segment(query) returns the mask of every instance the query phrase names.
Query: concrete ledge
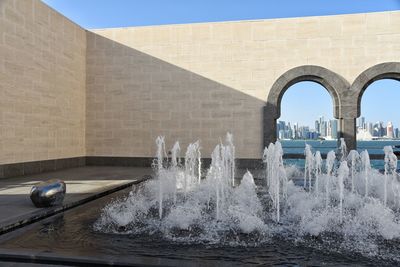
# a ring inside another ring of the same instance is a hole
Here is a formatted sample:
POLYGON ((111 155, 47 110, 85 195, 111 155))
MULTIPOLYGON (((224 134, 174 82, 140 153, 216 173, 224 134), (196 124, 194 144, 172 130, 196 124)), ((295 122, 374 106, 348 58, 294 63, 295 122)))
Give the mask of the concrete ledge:
POLYGON ((61 206, 54 207, 48 208, 43 208, 31 213, 23 215, 18 218, 12 218, 9 220, 1 221, 0 226, 0 235, 14 230, 43 219, 73 208, 83 204, 97 199, 107 195, 144 181, 152 177, 149 175, 144 175, 139 179, 126 183, 112 187, 107 188, 103 191, 95 192, 87 196, 77 200, 69 202, 61 206))
POLYGON ((115 166, 136 167, 151 167, 154 160, 154 157, 120 157, 98 156, 87 156, 86 159, 86 166, 115 166))
MULTIPOLYGON (((111 157, 87 156, 86 159, 86 166, 115 166, 136 167, 151 167, 155 157, 111 157)), ((238 158, 240 159, 236 159, 236 167, 240 169, 258 169, 262 166, 262 162, 261 158, 259 159, 242 159, 238 158)), ((208 168, 211 163, 211 158, 202 158, 202 168, 208 168)))

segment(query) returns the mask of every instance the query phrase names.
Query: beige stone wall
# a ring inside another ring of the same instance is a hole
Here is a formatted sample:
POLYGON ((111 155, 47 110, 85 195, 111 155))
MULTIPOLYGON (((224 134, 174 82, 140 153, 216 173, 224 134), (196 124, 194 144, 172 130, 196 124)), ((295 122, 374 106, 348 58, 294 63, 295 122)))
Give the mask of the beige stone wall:
POLYGON ((86 34, 84 30, 38 0, 0 0, 0 164, 72 157, 85 155, 85 74, 86 34))
POLYGON ((87 32, 38 0, 1 0, 0 5, 0 164, 81 156, 153 156, 155 149, 154 140, 159 135, 165 135, 169 149, 175 140, 179 140, 184 151, 189 142, 200 139, 204 156, 208 158, 213 148, 229 131, 234 133, 238 158, 259 158, 262 151, 262 109, 272 84, 284 72, 296 66, 311 64, 325 67, 343 76, 351 83, 360 72, 373 65, 389 61, 400 61, 400 12, 390 12, 350 15, 179 25, 110 29, 87 32))
POLYGON ((183 151, 189 143, 200 139, 204 155, 209 157, 213 146, 219 142, 220 138, 224 139, 226 131, 234 132, 238 149, 242 154, 258 156, 260 148, 262 131, 262 121, 260 110, 264 103, 263 101, 226 85, 137 50, 106 38, 90 33, 87 39, 88 43, 87 58, 87 152, 88 156, 153 156, 155 151, 154 140, 159 135, 165 135, 167 142, 167 147, 171 147, 176 140, 180 140, 183 151), (257 150, 256 154, 247 147, 257 150))
POLYGON ((345 77, 350 83, 365 69, 379 63, 390 61, 400 61, 400 12, 385 12, 379 13, 265 20, 126 28, 95 30, 87 35, 87 148, 87 155, 138 156, 152 156, 155 150, 154 141, 157 135, 166 135, 168 148, 178 138, 184 148, 192 140, 201 139, 204 156, 209 156, 213 147, 227 131, 232 131, 235 136, 238 156, 244 158, 259 158, 262 150, 262 108, 272 85, 279 76, 293 67, 310 64, 325 67, 345 77))

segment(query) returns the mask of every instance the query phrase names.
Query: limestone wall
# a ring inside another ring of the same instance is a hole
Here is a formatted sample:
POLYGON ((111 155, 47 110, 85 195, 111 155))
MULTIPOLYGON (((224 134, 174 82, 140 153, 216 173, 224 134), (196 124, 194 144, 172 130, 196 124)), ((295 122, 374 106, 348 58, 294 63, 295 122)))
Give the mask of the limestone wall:
POLYGON ((85 86, 86 66, 85 62, 86 46, 86 34, 84 30, 38 0, 0 0, 0 164, 73 157, 85 155, 85 86))
POLYGON ((262 108, 272 85, 281 74, 294 67, 304 65, 318 65, 329 69, 341 75, 351 83, 362 71, 378 63, 390 61, 400 61, 400 12, 377 13, 331 16, 196 24, 94 30, 87 35, 87 155, 130 156, 152 156, 155 150, 154 141, 157 135, 165 135, 170 148, 175 140, 180 140, 184 148, 191 141, 201 139, 204 156, 209 156, 213 147, 228 130, 234 133, 238 156, 242 158, 259 158, 262 150, 262 108))
POLYGON ((379 63, 400 60, 400 12, 390 12, 333 16, 159 26, 110 29, 86 31, 67 19, 38 0, 1 0, 0 5, 0 164, 84 156, 122 156, 145 157, 153 156, 155 149, 154 140, 159 135, 165 135, 168 149, 178 139, 184 151, 189 142, 200 139, 204 156, 209 157, 214 145, 223 140, 227 131, 234 133, 238 158, 259 158, 262 152, 263 136, 263 108, 271 86, 281 74, 294 67, 304 65, 318 65, 329 69, 343 76, 350 83, 365 69, 379 63))

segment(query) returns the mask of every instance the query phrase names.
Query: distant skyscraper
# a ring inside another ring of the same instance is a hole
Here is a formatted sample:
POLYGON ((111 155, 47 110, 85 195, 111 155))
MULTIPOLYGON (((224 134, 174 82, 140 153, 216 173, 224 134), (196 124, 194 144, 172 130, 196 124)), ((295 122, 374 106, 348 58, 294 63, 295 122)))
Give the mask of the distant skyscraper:
POLYGON ((380 133, 379 123, 378 122, 374 124, 373 127, 373 134, 371 134, 375 137, 379 137, 380 133))
POLYGON ((320 133, 320 124, 318 120, 316 120, 315 123, 315 131, 318 133, 320 133))
POLYGON ((327 126, 326 133, 327 131, 327 136, 331 136, 332 134, 332 132, 331 121, 329 121, 327 122, 327 126))
POLYGON ((372 137, 374 133, 374 130, 373 125, 370 121, 368 124, 367 122, 367 129, 366 127, 367 132, 371 134, 372 137))
POLYGON ((322 121, 320 125, 320 136, 323 137, 327 136, 327 123, 326 121, 322 121))
POLYGON ((364 129, 366 128, 365 121, 365 117, 361 117, 357 119, 359 120, 358 121, 357 126, 360 128, 364 129))
POLYGON ((338 123, 338 121, 334 119, 335 120, 330 120, 331 128, 331 136, 333 139, 337 139, 338 123))
POLYGON ((386 136, 387 132, 386 134, 386 127, 382 126, 384 125, 383 122, 379 122, 380 132, 380 137, 386 136))
POLYGON ((400 134, 399 136, 400 133, 398 128, 395 128, 394 131, 393 136, 394 134, 394 138, 400 138, 400 134))
POLYGON ((392 122, 389 121, 387 124, 386 131, 386 136, 389 138, 394 138, 393 131, 393 127, 392 122))
POLYGON ((287 125, 286 139, 292 139, 294 137, 293 134, 292 128, 289 121, 287 125))
POLYGON ((284 135, 284 134, 286 130, 286 125, 285 121, 278 121, 277 126, 277 135, 279 138, 280 139, 284 139, 284 137, 280 137, 283 135, 284 135), (282 134, 281 132, 282 130, 282 134))
POLYGON ((298 129, 298 123, 295 123, 293 127, 293 131, 292 135, 293 133, 293 138, 295 139, 299 138, 298 129))
POLYGON ((285 139, 285 131, 283 130, 279 130, 278 137, 278 138, 282 140, 283 139, 285 139))
POLYGON ((373 132, 373 136, 377 137, 381 137, 385 136, 386 129, 383 126, 383 122, 379 121, 375 123, 373 128, 374 128, 373 132))

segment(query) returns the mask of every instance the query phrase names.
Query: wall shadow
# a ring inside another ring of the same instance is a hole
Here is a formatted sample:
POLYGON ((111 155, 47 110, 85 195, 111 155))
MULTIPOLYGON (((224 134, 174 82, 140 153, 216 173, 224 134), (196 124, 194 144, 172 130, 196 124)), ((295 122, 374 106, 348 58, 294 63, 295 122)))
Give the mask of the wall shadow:
POLYGON ((262 112, 265 102, 242 92, 122 44, 91 32, 87 32, 87 105, 86 128, 86 144, 88 156, 115 156, 152 157, 155 152, 155 138, 159 135, 165 136, 167 150, 171 148, 174 142, 180 140, 183 155, 188 144, 197 140, 201 141, 203 157, 209 157, 215 146, 225 139, 226 131, 233 133, 238 158, 261 158, 263 147, 263 116, 262 112))

